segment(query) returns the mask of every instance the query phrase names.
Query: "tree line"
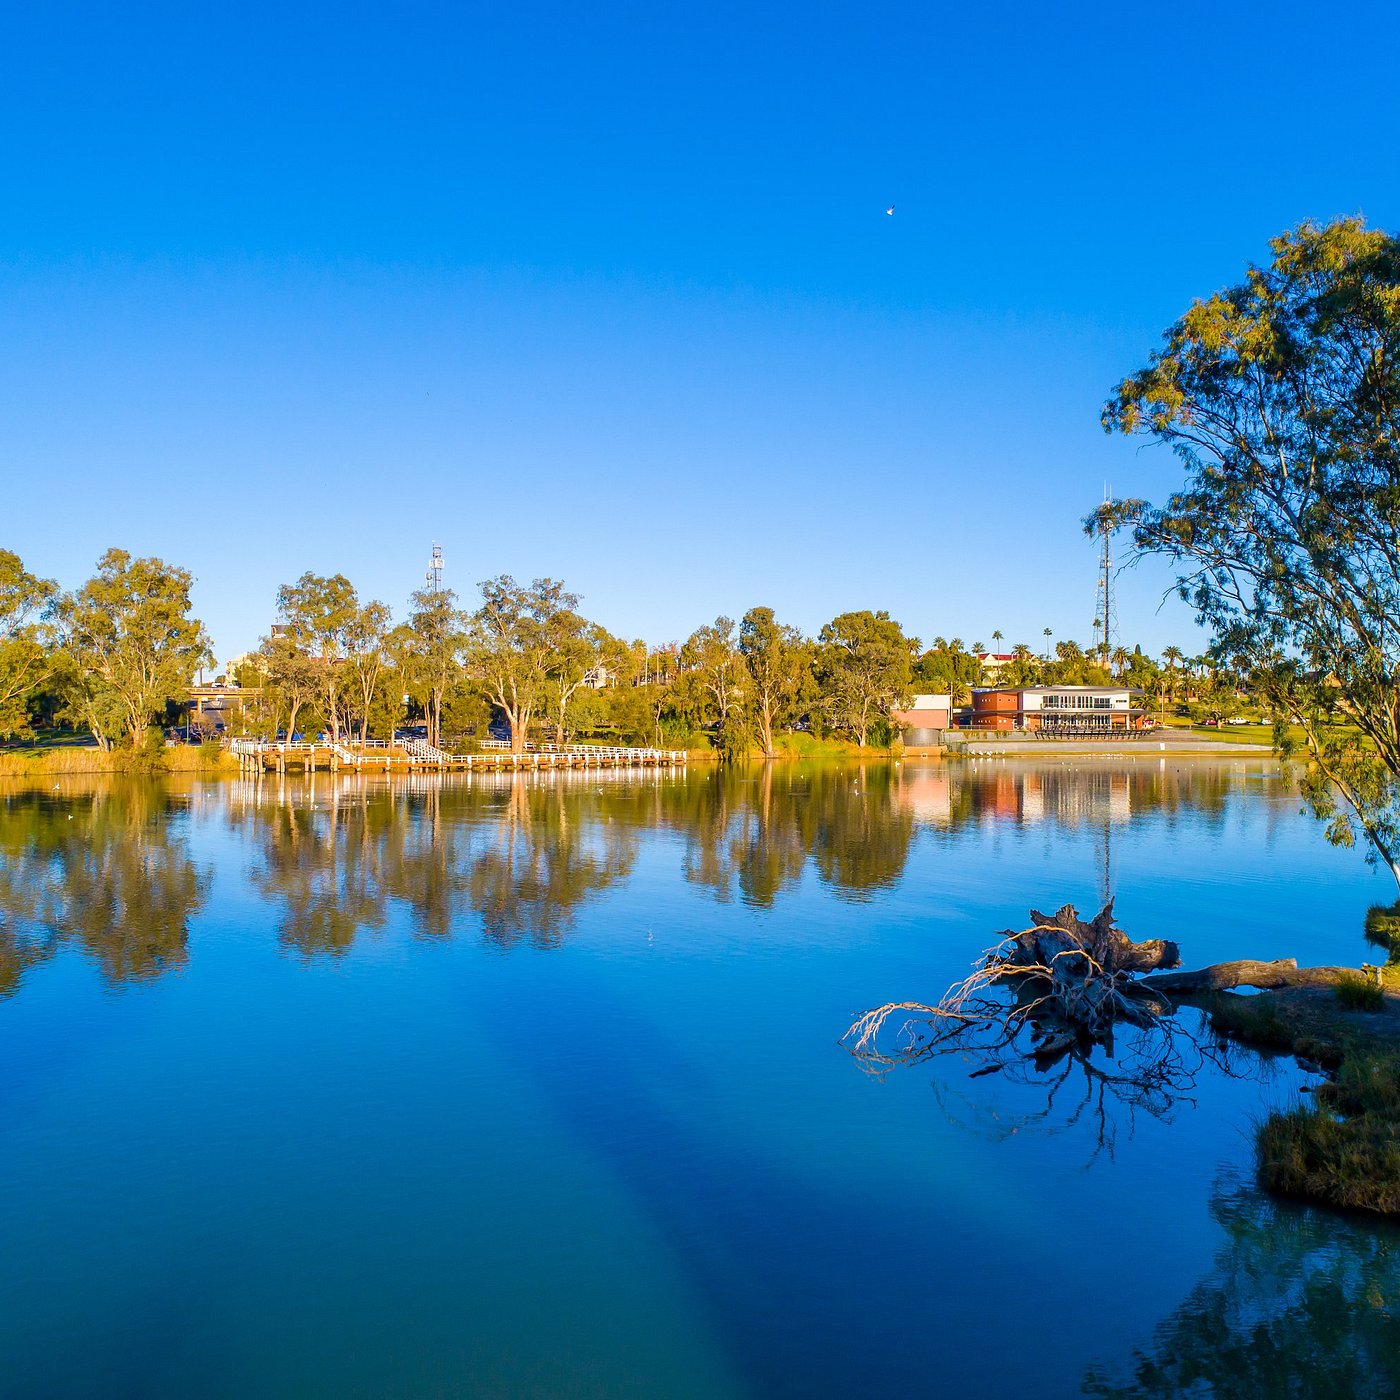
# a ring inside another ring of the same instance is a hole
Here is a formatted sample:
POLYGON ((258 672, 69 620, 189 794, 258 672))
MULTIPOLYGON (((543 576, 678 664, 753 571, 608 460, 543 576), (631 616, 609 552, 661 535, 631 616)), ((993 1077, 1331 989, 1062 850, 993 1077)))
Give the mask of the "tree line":
MULTIPOLYGON (((506 574, 481 583, 476 607, 464 607, 453 589, 429 585, 413 593, 401 621, 379 600, 364 600, 347 576, 306 573, 276 592, 276 624, 228 679, 243 691, 241 722, 260 735, 327 732, 333 739, 389 739, 406 723, 422 724, 429 744, 446 747, 484 736, 494 722, 518 750, 533 736, 563 743, 580 737, 775 756, 793 731, 844 739, 861 748, 888 745, 897 734, 893 716, 919 693, 945 693, 962 705, 976 684, 1127 684, 1147 691, 1155 704, 1234 693, 1235 681, 1173 647, 1156 660, 1137 648, 1095 653, 1067 640, 1039 654, 1023 643, 993 667, 981 659, 985 643, 937 637, 927 649, 884 610, 842 612, 810 638, 760 605, 737 621, 721 616, 695 629, 686 640, 659 647, 618 637, 580 611, 580 597, 554 578, 521 584, 506 574)), ((195 677, 215 660, 208 633, 192 611, 188 570, 113 548, 103 555, 93 577, 71 593, 28 571, 16 553, 0 549, 0 737, 24 738, 46 724, 87 731, 103 749, 157 742, 159 726, 177 724, 195 677)))

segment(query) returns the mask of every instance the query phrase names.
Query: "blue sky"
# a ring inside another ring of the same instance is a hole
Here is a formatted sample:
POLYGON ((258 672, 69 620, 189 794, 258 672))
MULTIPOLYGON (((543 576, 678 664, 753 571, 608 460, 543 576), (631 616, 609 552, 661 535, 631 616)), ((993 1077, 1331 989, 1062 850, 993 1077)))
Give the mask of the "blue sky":
MULTIPOLYGON (((438 540, 459 593, 496 572, 563 577, 614 631, 662 642, 761 602, 810 631, 845 608, 887 608, 921 636, 1087 639, 1095 608, 1092 549, 1077 525, 1103 489, 1160 497, 1178 477, 1169 455, 1102 435, 1098 407, 1192 299, 1236 279, 1284 226, 1348 212, 1400 227, 1393 65, 1400 15, 1388 6, 652 5, 17 6, 0 13, 0 543, 68 586, 81 582, 108 544, 186 564, 221 656, 253 644, 272 619, 275 588, 305 571, 341 572, 400 610, 438 540)), ((1119 579, 1124 639, 1195 644, 1185 610, 1157 605, 1168 578, 1146 567, 1119 579)))

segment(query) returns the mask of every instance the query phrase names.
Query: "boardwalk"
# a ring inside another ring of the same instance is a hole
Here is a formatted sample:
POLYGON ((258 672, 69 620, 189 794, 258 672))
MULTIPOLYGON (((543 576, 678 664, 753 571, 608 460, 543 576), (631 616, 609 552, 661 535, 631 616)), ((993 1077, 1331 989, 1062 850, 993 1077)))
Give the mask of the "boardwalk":
POLYGON ((586 745, 539 745, 514 753, 506 743, 484 742, 477 753, 453 754, 416 739, 397 739, 392 745, 379 741, 360 742, 323 740, 297 743, 235 738, 227 741, 228 750, 237 757, 243 772, 303 770, 384 772, 403 771, 543 771, 596 768, 680 767, 686 763, 686 752, 648 748, 586 745))

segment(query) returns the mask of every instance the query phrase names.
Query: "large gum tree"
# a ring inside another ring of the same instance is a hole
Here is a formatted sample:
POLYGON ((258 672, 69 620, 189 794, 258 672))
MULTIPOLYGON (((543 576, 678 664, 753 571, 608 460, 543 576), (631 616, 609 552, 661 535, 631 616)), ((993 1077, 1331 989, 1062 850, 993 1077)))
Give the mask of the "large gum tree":
POLYGON ((106 748, 122 732, 135 748, 169 701, 184 698, 198 668, 212 661, 210 642, 202 624, 191 615, 192 574, 156 558, 135 558, 121 549, 110 549, 101 557, 96 575, 77 591, 60 599, 56 611, 75 691, 73 707, 86 718, 100 744, 106 748))
POLYGON ((1185 483, 1159 507, 1137 499, 1113 502, 1089 518, 1088 529, 1127 524, 1137 554, 1163 556, 1177 568, 1177 587, 1213 635, 1213 659, 1248 677, 1275 715, 1279 750, 1302 758, 1305 796, 1339 845, 1363 836, 1400 884, 1400 239, 1348 217, 1324 226, 1306 223, 1273 239, 1271 263, 1249 269, 1241 283, 1195 303, 1170 329, 1145 368, 1123 380, 1103 411, 1107 430, 1146 436, 1172 448, 1185 470, 1185 483))
POLYGON ((52 672, 51 654, 45 643, 43 621, 56 590, 55 585, 26 571, 18 554, 0 548, 0 739, 30 732, 28 701, 31 694, 52 672))

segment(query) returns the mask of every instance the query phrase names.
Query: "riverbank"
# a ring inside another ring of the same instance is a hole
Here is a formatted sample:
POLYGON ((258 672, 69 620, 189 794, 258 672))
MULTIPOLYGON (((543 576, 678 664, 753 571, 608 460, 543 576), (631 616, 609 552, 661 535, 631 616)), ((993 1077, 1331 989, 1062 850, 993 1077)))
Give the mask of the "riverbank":
POLYGON ((1256 1161, 1260 1186, 1278 1196, 1343 1210, 1400 1217, 1400 966, 1389 964, 1376 979, 1359 972, 1355 980, 1336 987, 1295 987, 1261 992, 1250 996, 1222 992, 1203 1002, 1213 1032, 1229 1041, 1289 1055, 1327 1075, 1312 1091, 1311 1101, 1270 1113, 1256 1129, 1256 1161))
POLYGON ((986 757, 1030 757, 1071 754, 1088 757, 1159 757, 1165 754, 1175 756, 1259 756, 1259 746, 1251 742, 1237 743, 1225 738, 1205 737, 1187 730, 1169 729, 1145 736, 1132 738, 1040 739, 1031 734, 1017 733, 986 737, 954 736, 946 748, 947 756, 986 757))
POLYGON ((0 779, 30 779, 75 775, 160 774, 235 774, 238 770, 237 761, 228 753, 214 746, 182 746, 134 752, 128 749, 102 750, 94 746, 70 746, 34 751, 0 752, 0 779))

